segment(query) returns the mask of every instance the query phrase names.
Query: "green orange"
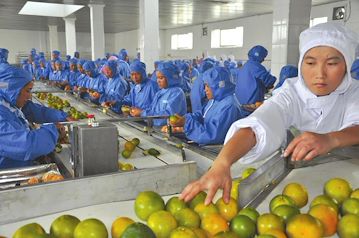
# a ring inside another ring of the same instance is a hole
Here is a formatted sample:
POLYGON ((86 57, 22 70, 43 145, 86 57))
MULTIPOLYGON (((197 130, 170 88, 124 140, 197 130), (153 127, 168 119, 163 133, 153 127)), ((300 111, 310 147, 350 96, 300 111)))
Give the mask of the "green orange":
POLYGON ((151 191, 146 191, 139 193, 139 194, 136 198, 134 208, 135 208, 135 212, 138 218, 144 221, 148 221, 147 220, 152 213, 158 211, 163 210, 165 209, 165 205, 163 200, 161 196, 155 192, 151 191))

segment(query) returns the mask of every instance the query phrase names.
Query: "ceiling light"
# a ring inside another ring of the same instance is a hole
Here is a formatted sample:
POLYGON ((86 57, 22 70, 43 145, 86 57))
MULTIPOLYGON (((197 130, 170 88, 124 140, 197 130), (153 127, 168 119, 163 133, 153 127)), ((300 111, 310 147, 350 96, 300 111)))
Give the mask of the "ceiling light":
POLYGON ((26 15, 46 16, 53 17, 65 17, 75 12, 84 7, 83 5, 62 4, 50 3, 39 2, 27 1, 20 11, 19 10, 19 14, 26 15))

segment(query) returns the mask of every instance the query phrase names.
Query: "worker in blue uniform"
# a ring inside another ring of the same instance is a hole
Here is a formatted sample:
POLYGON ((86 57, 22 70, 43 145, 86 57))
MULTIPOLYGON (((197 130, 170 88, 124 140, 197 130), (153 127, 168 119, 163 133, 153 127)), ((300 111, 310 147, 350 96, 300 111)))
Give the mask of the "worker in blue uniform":
POLYGON ((351 73, 352 78, 357 79, 355 80, 359 80, 359 58, 357 58, 353 63, 350 71, 351 73))
POLYGON ((107 78, 107 82, 105 87, 104 92, 99 99, 102 106, 106 107, 110 107, 111 110, 115 112, 120 114, 121 110, 122 102, 128 90, 128 86, 126 81, 123 78, 118 72, 117 60, 110 60, 105 63, 103 67, 103 73, 107 78))
POLYGON ((101 96, 105 91, 105 88, 107 83, 107 79, 104 75, 99 73, 95 64, 93 61, 87 61, 83 66, 84 70, 87 75, 87 81, 86 78, 83 87, 84 87, 88 89, 89 97, 90 101, 98 105, 101 103, 99 101, 101 96))
POLYGON ((298 68, 296 66, 292 65, 287 65, 283 67, 282 68, 280 72, 279 81, 275 87, 274 90, 275 90, 281 87, 285 81, 285 80, 289 78, 293 78, 298 76, 298 68))
POLYGON ((4 48, 0 48, 0 72, 6 70, 9 66, 10 68, 10 66, 7 60, 8 60, 8 55, 9 51, 8 50, 4 48))
MULTIPOLYGON (((6 70, 0 72, 0 134, 0 143, 1 147, 0 154, 0 169, 31 165, 33 160, 42 155, 45 155, 53 151, 59 137, 59 133, 56 124, 42 125, 40 128, 32 130, 29 126, 29 122, 40 123, 46 123, 62 121, 66 121, 67 114, 61 111, 44 107, 31 101, 31 90, 33 86, 32 78, 30 74, 22 69, 10 67, 6 70)), ((64 130, 62 130, 62 136, 64 136, 64 130)))
POLYGON ((234 90, 235 86, 231 81, 231 76, 229 71, 223 67, 216 66, 208 70, 203 74, 203 78, 205 85, 205 92, 208 99, 209 100, 206 106, 201 111, 197 111, 193 113, 188 113, 183 117, 178 117, 177 122, 172 126, 184 126, 184 132, 187 138, 201 145, 214 144, 222 144, 225 138, 227 132, 233 122, 239 119, 240 115, 239 109, 235 106, 234 90))
POLYGON ((268 52, 263 46, 257 45, 250 49, 248 53, 248 60, 237 72, 236 87, 235 92, 239 107, 242 109, 243 117, 249 115, 252 111, 246 109, 253 105, 257 104, 264 102, 264 95, 269 88, 273 87, 276 77, 272 76, 265 68, 261 63, 263 62, 268 53, 268 52))
POLYGON ((205 94, 205 90, 204 82, 202 78, 203 73, 207 70, 213 67, 214 67, 215 63, 213 59, 207 58, 200 64, 199 71, 199 75, 193 83, 190 95, 192 112, 201 111, 204 105, 205 106, 207 102, 207 99, 205 94))
POLYGON ((123 104, 131 107, 135 107, 144 110, 148 109, 151 105, 156 93, 159 89, 158 84, 153 81, 147 77, 146 70, 146 65, 142 62, 138 61, 134 61, 130 66, 131 72, 131 76, 133 83, 134 81, 135 86, 131 88, 130 93, 124 98, 123 104))
MULTIPOLYGON (((153 100, 151 105, 148 109, 144 110, 137 108, 133 107, 130 112, 131 116, 168 116, 176 114, 181 115, 185 115, 187 106, 184 92, 180 87, 181 81, 178 68, 172 61, 167 61, 159 64, 158 68, 156 72, 157 77, 157 81, 160 89, 156 94, 153 100)), ((167 124, 167 119, 157 119, 153 121, 155 126, 161 126, 167 124)))
POLYGON ((81 74, 77 69, 77 59, 75 58, 73 58, 69 60, 69 70, 68 81, 71 91, 76 85, 77 87, 77 80, 80 74, 81 74))

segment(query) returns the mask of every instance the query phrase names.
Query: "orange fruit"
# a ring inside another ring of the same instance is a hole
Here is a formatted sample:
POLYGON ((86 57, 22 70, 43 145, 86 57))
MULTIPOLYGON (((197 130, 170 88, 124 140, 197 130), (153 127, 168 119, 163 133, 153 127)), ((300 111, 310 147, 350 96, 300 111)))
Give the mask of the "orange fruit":
POLYGON ((216 204, 215 204, 219 211, 219 214, 223 217, 228 221, 229 221, 238 214, 238 205, 236 200, 231 197, 229 202, 227 205, 224 201, 223 198, 219 198, 216 202, 216 204))
POLYGON ((231 231, 223 231, 225 232, 220 232, 215 235, 214 238, 243 238, 239 236, 235 233, 231 231))
POLYGON ((359 199, 359 188, 356 189, 351 193, 350 198, 355 198, 359 199))
POLYGON ((289 238, 319 238, 323 236, 323 229, 322 225, 319 220, 315 218, 308 214, 300 214, 295 216, 287 222, 286 232, 289 238))
POLYGON ((282 231, 277 229, 270 229, 269 231, 268 229, 264 235, 271 235, 275 237, 276 238, 287 238, 286 234, 282 231))
POLYGON ((277 238, 275 236, 267 234, 264 234, 256 236, 256 238, 277 238))
POLYGON ((271 199, 269 206, 270 210, 270 212, 273 212, 275 208, 281 205, 285 205, 296 206, 294 200, 288 196, 286 195, 278 195, 271 199))
POLYGON ((272 213, 280 217, 284 220, 285 223, 292 217, 296 215, 300 214, 300 210, 297 207, 288 205, 279 205, 281 206, 277 206, 272 213))
POLYGON ((248 217, 244 215, 238 215, 232 219, 230 223, 230 230, 237 234, 239 237, 244 238, 249 238, 253 237, 256 233, 256 223, 248 217))
POLYGON ((316 218, 322 223, 324 232, 324 236, 330 236, 336 233, 337 226, 338 220, 338 213, 331 207, 323 204, 319 204, 310 208, 309 213, 312 216, 316 218))
POLYGON ((347 214, 341 218, 338 224, 338 227, 337 232, 340 238, 355 238, 359 237, 359 216, 352 214, 347 214))
POLYGON ((298 208, 302 208, 303 207, 307 204, 308 200, 308 193, 306 188, 302 185, 298 183, 289 183, 291 184, 287 184, 283 190, 282 194, 288 196, 294 200, 295 204, 298 208))
POLYGON ((119 217, 112 223, 111 232, 112 238, 120 238, 123 233, 129 225, 133 224, 134 222, 133 220, 127 217, 119 217))
POLYGON ((206 205, 203 203, 199 203, 194 209, 194 210, 200 217, 202 219, 206 216, 210 214, 217 213, 219 213, 218 208, 212 203, 206 205))
POLYGON ((45 231, 42 226, 37 223, 32 223, 25 225, 17 229, 13 235, 13 238, 36 238, 40 235, 42 235, 46 234, 45 231))
POLYGON ((73 237, 76 238, 87 238, 91 237, 102 238, 108 238, 108 234, 107 229, 103 222, 99 220, 94 218, 90 218, 82 221, 76 226, 73 237))
POLYGON ((155 234, 157 238, 165 238, 169 237, 169 236, 173 230, 177 228, 177 222, 176 220, 170 212, 166 211, 156 211, 150 215, 147 221, 148 226, 150 227, 155 234))
POLYGON ((284 231, 284 222, 279 216, 272 214, 267 213, 260 215, 257 220, 257 228, 258 234, 265 234, 267 230, 274 229, 280 229, 278 230, 284 231))
POLYGON ((248 177, 253 173, 257 170, 256 169, 251 167, 247 168, 242 172, 242 180, 247 178, 248 177))
POLYGON ((128 142, 125 142, 124 146, 125 150, 132 152, 135 150, 136 147, 137 146, 130 141, 126 141, 128 142))
POLYGON ((316 205, 321 204, 327 205, 333 208, 338 212, 338 206, 335 200, 334 200, 330 197, 326 195, 320 195, 316 197, 311 201, 310 207, 312 207, 316 205))
POLYGON ((184 227, 178 227, 172 231, 169 237, 170 238, 197 238, 197 236, 191 229, 184 227))
POLYGON ((185 208, 179 211, 174 215, 180 227, 181 226, 192 228, 197 228, 199 227, 201 222, 200 217, 198 214, 191 209, 189 208, 185 208))
POLYGON ((351 185, 345 180, 341 178, 334 178, 327 181, 324 186, 324 194, 325 194, 334 199, 340 204, 347 198, 349 198, 352 191, 351 185))
POLYGON ((341 207, 341 213, 343 216, 347 214, 351 214, 358 215, 359 217, 359 199, 353 198, 347 198, 343 203, 341 207))
POLYGON ((207 234, 206 233, 203 229, 199 228, 192 228, 192 232, 193 230, 195 234, 196 234, 197 238, 207 238, 207 234))
POLYGON ((187 204, 182 200, 181 200, 177 197, 173 197, 169 199, 166 204, 166 210, 170 212, 172 215, 176 215, 174 214, 182 209, 187 207, 187 204))
POLYGON ((260 215, 256 209, 251 207, 247 207, 239 211, 238 215, 244 215, 248 217, 253 221, 256 223, 259 216, 260 215))
POLYGON ((213 236, 220 232, 229 230, 229 227, 227 222, 221 215, 217 213, 213 213, 208 215, 203 218, 201 224, 201 228, 206 231, 211 235, 213 236))
POLYGON ((80 222, 80 221, 77 217, 70 215, 62 215, 54 220, 51 225, 50 230, 50 234, 56 237, 72 237, 75 229, 76 227, 80 222))
POLYGON ((135 212, 138 218, 144 221, 146 221, 150 215, 154 212, 158 211, 163 210, 165 209, 165 205, 163 200, 161 196, 158 194, 152 191, 146 191, 139 193, 139 194, 136 198, 134 208, 135 206, 135 212))
POLYGON ((198 193, 189 203, 189 207, 192 209, 196 208, 194 207, 201 203, 204 203, 205 199, 207 195, 204 191, 202 191, 198 193))
POLYGON ((177 122, 179 118, 175 115, 171 115, 169 118, 170 124, 176 124, 176 122, 177 122))
POLYGON ((146 225, 142 223, 133 223, 128 226, 127 227, 122 234, 121 238, 156 238, 156 237, 153 231, 146 225))

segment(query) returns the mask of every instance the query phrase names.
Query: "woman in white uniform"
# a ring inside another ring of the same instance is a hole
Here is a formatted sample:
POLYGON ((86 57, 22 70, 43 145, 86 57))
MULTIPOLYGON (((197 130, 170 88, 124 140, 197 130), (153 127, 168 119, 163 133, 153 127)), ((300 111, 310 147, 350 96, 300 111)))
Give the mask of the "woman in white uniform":
POLYGON ((182 191, 181 198, 187 201, 191 200, 197 193, 206 189, 208 193, 205 203, 209 204, 218 189, 223 189, 223 199, 229 202, 231 185, 231 179, 230 168, 234 163, 249 164, 265 158, 286 143, 286 130, 293 126, 303 133, 294 139, 286 148, 284 156, 291 156, 291 160, 310 160, 319 155, 325 154, 334 149, 352 145, 359 144, 359 106, 358 102, 359 88, 359 82, 351 78, 350 69, 355 58, 355 54, 359 41, 358 36, 343 25, 334 23, 326 23, 317 25, 302 32, 300 36, 300 53, 298 77, 290 79, 283 85, 282 90, 268 100, 252 114, 248 117, 237 121, 233 123, 227 134, 223 148, 209 171, 198 180, 191 183, 182 191))

